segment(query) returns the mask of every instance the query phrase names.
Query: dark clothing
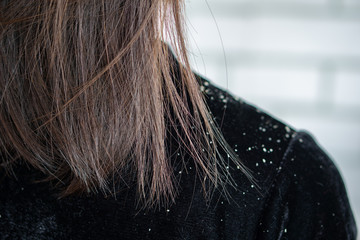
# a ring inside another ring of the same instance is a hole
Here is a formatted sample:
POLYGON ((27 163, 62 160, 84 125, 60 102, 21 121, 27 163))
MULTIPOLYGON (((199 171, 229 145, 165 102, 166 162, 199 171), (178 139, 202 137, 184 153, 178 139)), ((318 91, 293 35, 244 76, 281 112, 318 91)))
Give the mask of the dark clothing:
POLYGON ((228 191, 231 198, 227 199, 219 193, 215 194, 209 203, 204 200, 202 189, 194 173, 195 169, 190 160, 187 167, 188 172, 176 170, 176 176, 181 175, 180 192, 175 204, 170 207, 149 211, 139 211, 135 205, 136 200, 135 186, 116 198, 104 197, 100 194, 92 197, 70 197, 59 200, 54 197, 47 183, 31 184, 40 175, 36 171, 26 168, 16 167, 17 179, 7 177, 1 171, 0 188, 0 239, 127 239, 131 240, 158 239, 205 239, 266 239, 270 240, 285 239, 328 239, 340 240, 347 239, 356 239, 356 227, 342 179, 333 163, 308 133, 297 131, 243 101, 234 99, 231 95, 211 85, 205 80, 200 81, 211 111, 217 122, 221 127, 224 137, 256 179, 258 188, 251 183, 237 167, 230 163, 229 170, 237 185, 236 189, 229 186, 228 191))

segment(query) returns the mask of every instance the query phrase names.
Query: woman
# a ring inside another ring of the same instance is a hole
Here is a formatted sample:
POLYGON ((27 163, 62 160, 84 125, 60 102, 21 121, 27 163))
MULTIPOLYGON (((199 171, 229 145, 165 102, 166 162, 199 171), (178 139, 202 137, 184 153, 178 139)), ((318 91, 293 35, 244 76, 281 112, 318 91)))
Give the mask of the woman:
POLYGON ((189 67, 183 33, 182 1, 148 0, 57 0, 51 1, 1 0, 1 56, 0 148, 1 156, 0 205, 0 239, 356 239, 356 228, 343 183, 339 174, 332 162, 307 133, 297 131, 255 108, 232 97, 200 77, 194 76, 189 67), (171 41, 180 64, 161 41, 165 38, 171 41))

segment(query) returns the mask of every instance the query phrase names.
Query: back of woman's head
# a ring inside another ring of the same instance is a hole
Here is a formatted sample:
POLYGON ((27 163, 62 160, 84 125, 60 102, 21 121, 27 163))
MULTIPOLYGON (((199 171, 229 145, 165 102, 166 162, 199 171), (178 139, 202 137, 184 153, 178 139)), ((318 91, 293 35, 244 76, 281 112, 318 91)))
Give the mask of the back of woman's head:
MULTIPOLYGON (((190 70, 186 55, 183 29, 181 0, 55 0, 51 1, 35 0, 0 0, 1 27, 0 34, 0 125, 0 150, 2 155, 1 166, 10 172, 15 163, 26 163, 46 174, 49 181, 55 181, 61 192, 62 197, 76 193, 101 191, 111 193, 110 185, 122 179, 132 179, 137 182, 139 197, 147 206, 163 202, 168 203, 174 200, 177 188, 170 156, 169 139, 176 139, 181 157, 188 154, 194 161, 206 192, 207 186, 225 185, 223 165, 217 149, 221 136, 214 127, 199 90, 196 80, 190 70), (168 38, 183 65, 177 67, 166 46, 161 41, 168 38)), ((186 164, 179 158, 180 164, 186 164)))

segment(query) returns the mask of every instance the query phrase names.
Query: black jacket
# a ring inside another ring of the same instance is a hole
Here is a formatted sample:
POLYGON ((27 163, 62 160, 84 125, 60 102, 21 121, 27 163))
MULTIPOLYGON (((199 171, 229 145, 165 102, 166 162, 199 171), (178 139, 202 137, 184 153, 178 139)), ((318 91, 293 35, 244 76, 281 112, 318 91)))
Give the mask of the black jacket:
POLYGON ((135 205, 135 192, 133 187, 124 194, 119 195, 117 199, 104 197, 100 194, 90 197, 71 197, 59 200, 54 197, 47 183, 31 183, 40 175, 35 170, 20 166, 15 169, 17 179, 9 178, 1 171, 0 186, 0 239, 127 239, 131 240, 158 239, 198 239, 266 239, 270 240, 285 239, 322 239, 333 240, 356 239, 356 227, 342 179, 333 163, 308 133, 295 130, 258 109, 240 100, 234 98, 226 92, 215 87, 201 78, 202 89, 206 95, 207 102, 227 141, 243 161, 257 180, 258 188, 253 185, 236 166, 230 164, 229 170, 237 185, 236 189, 228 187, 231 198, 227 199, 222 194, 215 194, 210 203, 205 201, 190 161, 186 172, 176 172, 177 177, 181 174, 180 195, 173 206, 154 211, 139 211, 135 205))

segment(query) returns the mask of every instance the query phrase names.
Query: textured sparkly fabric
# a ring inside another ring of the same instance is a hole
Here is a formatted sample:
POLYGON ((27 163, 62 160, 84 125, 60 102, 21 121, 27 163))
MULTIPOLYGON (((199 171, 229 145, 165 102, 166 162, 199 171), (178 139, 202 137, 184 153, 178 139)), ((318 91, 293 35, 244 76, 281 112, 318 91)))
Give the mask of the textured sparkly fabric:
POLYGON ((142 239, 198 239, 266 239, 270 240, 283 239, 324 239, 331 240, 356 239, 356 227, 342 179, 333 163, 308 133, 295 130, 245 102, 235 99, 226 92, 215 87, 201 78, 201 90, 205 93, 208 104, 227 141, 255 177, 259 188, 253 185, 236 166, 229 164, 229 171, 237 184, 237 188, 228 187, 231 198, 227 199, 217 191, 209 203, 204 200, 200 184, 196 183, 193 163, 188 160, 187 171, 176 168, 176 177, 181 178, 179 195, 172 207, 149 211, 139 211, 135 203, 135 186, 130 186, 115 198, 99 195, 88 197, 71 197, 59 200, 55 197, 48 183, 32 183, 42 175, 31 168, 17 166, 15 170, 17 179, 7 177, 2 171, 0 181, 0 239, 127 239, 131 240, 142 239))

